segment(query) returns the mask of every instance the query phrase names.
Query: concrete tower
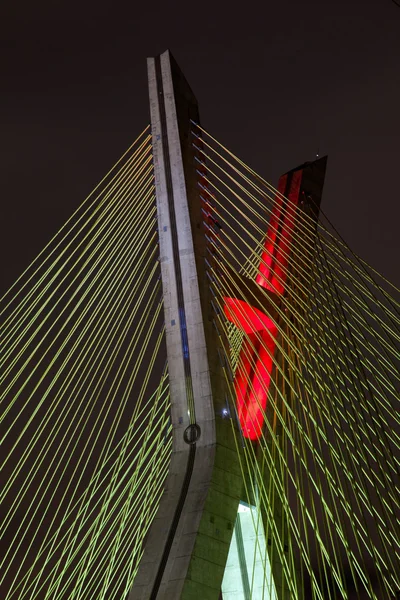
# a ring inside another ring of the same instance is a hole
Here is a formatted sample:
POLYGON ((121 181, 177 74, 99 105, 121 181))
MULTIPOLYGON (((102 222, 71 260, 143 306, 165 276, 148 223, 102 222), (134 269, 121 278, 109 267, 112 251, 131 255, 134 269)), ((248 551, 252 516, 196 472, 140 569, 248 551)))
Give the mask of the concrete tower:
MULTIPOLYGON (((226 418, 228 392, 223 349, 227 342, 214 327, 209 285, 205 270, 206 241, 203 228, 202 202, 199 194, 196 155, 191 132, 192 122, 199 123, 199 114, 197 102, 185 78, 170 53, 166 52, 148 60, 148 75, 161 265, 173 433, 173 449, 170 467, 159 509, 146 540, 144 552, 131 594, 130 600, 169 599, 217 600, 220 596, 226 564, 235 579, 233 560, 239 560, 241 575, 238 589, 226 593, 227 598, 240 598, 240 589, 246 598, 245 548, 248 541, 247 532, 252 499, 247 496, 248 505, 239 504, 244 497, 244 485, 231 420, 226 418)), ((288 173, 281 178, 280 191, 305 210, 307 206, 319 206, 326 162, 316 162, 288 173)), ((290 596, 281 566, 275 558, 271 565, 274 591, 270 598, 289 600, 290 596)), ((246 290, 252 289, 254 297, 260 297, 260 286, 264 288, 262 299, 273 293, 268 282, 275 274, 260 271, 257 282, 246 279, 246 290)), ((286 529, 284 515, 278 505, 273 517, 279 525, 285 549, 286 529)), ((277 217, 278 229, 284 225, 287 210, 284 199, 277 217)), ((276 465, 262 466, 266 478, 271 477, 276 465)), ((232 272, 240 298, 240 278, 232 272)), ((278 234, 275 252, 280 253, 278 234)))
POLYGON ((201 205, 196 178, 195 153, 192 145, 191 120, 199 121, 197 101, 170 52, 166 51, 160 56, 148 59, 148 73, 161 263, 173 432, 173 451, 170 469, 160 507, 147 539, 144 553, 131 595, 132 600, 155 598, 197 598, 214 600, 219 597, 224 570, 243 486, 230 421, 223 417, 227 398, 222 364, 218 351, 217 333, 213 327, 204 263, 205 243, 201 205))

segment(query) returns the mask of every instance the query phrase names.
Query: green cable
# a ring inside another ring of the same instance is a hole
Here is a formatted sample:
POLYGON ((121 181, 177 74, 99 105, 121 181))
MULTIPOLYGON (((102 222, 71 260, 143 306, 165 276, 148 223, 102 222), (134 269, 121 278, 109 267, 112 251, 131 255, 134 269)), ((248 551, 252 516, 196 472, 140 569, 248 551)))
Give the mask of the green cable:
MULTIPOLYGON (((3 301, 5 297, 17 284, 31 267, 40 257, 57 237, 61 232, 67 226, 95 192, 103 183, 116 167, 125 157, 138 142, 148 129, 149 129, 150 125, 147 125, 142 132, 114 165, 91 192, 88 196, 52 239, 50 241, 41 252, 28 267, 22 274, 14 283, 13 285, 0 300, 3 301)), ((151 136, 147 136, 147 141, 151 139, 151 136)))
MULTIPOLYGON (((58 256, 53 264, 47 269, 46 273, 39 278, 39 271, 50 257, 61 245, 63 241, 67 241, 68 234, 59 242, 42 264, 36 270, 19 290, 17 295, 21 293, 28 283, 33 279, 35 283, 23 302, 25 304, 32 294, 40 285, 43 280, 53 267, 53 265, 60 261, 66 251, 77 237, 79 233, 83 232, 84 228, 88 225, 88 221, 85 221, 83 226, 77 232, 58 256)), ((129 164, 122 169, 122 174, 118 174, 117 178, 113 185, 99 203, 97 207, 89 217, 89 220, 95 218, 97 213, 103 206, 119 183, 120 179, 124 179, 126 176, 123 171, 130 168, 129 164)), ((73 229, 92 207, 89 207, 72 228, 73 229)), ((134 170, 139 163, 144 159, 141 155, 137 163, 133 163, 134 170)), ((4 307, 3 312, 9 307, 16 296, 4 307)), ((5 324, 12 318, 15 313, 15 311, 6 319, 5 324)), ((35 262, 42 254, 41 252, 33 262, 35 262)), ((103 191, 94 201, 98 201, 103 191)), ((149 148, 144 155, 145 156, 149 150, 149 148)), ((141 146, 138 150, 142 150, 141 146)), ((136 158, 134 154, 132 158, 136 158)), ((60 231, 66 226, 64 225, 60 231)), ((57 233, 54 239, 56 238, 58 234, 57 233)), ((14 287, 12 286, 9 291, 14 287)), ((109 183, 111 184, 113 180, 109 183)), ((108 188, 106 187, 104 191, 108 188)))

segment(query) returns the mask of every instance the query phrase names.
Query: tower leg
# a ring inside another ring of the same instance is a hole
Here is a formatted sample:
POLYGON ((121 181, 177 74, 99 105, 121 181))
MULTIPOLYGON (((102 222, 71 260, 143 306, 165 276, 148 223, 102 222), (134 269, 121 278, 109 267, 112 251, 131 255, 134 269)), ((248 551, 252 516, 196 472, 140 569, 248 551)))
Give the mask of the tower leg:
POLYGON ((191 120, 199 121, 197 102, 186 81, 168 50, 159 57, 148 59, 148 72, 160 249, 160 257, 163 291, 173 433, 173 449, 170 468, 159 509, 148 536, 143 555, 130 597, 134 600, 155 598, 166 599, 185 598, 218 599, 229 546, 243 485, 230 420, 223 418, 227 395, 222 365, 218 353, 218 335, 214 327, 204 263, 205 247, 201 201, 199 196, 191 131, 191 120))

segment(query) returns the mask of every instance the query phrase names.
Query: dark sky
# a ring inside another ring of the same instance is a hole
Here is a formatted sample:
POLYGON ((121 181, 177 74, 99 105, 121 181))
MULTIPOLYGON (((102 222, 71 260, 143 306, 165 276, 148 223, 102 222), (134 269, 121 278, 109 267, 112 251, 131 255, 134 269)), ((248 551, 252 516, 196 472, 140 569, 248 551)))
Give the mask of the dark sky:
POLYGON ((0 81, 2 218, 1 250, 5 267, 1 287, 3 292, 61 225, 148 122, 146 58, 170 47, 198 97, 203 126, 275 185, 280 174, 320 153, 330 154, 323 207, 352 248, 392 280, 400 285, 399 253, 400 93, 400 9, 390 0, 283 0, 235 3, 227 0, 130 2, 23 0, 4 3, 0 11, 1 63, 0 81))

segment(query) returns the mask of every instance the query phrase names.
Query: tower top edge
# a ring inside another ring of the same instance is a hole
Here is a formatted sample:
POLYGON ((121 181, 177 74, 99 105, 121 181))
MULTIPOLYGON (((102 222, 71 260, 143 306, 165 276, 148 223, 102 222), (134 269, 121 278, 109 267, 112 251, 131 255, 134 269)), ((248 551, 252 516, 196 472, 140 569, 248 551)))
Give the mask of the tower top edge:
POLYGON ((167 48, 166 50, 154 56, 146 58, 148 59, 146 60, 150 60, 163 57, 163 56, 171 58, 173 56, 170 50, 170 49, 167 48))

